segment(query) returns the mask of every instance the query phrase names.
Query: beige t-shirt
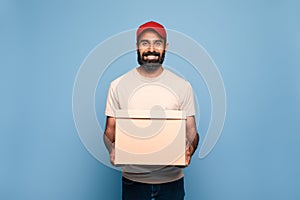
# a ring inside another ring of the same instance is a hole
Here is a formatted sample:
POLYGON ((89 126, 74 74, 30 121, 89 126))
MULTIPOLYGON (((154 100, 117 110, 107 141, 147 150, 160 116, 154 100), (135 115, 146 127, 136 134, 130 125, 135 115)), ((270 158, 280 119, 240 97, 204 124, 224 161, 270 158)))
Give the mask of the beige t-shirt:
MULTIPOLYGON (((153 78, 148 78, 143 76, 138 73, 137 69, 133 69, 122 76, 114 80, 111 84, 108 92, 105 115, 115 117, 116 110, 124 109, 133 110, 131 109, 149 110, 154 109, 177 110, 183 110, 186 112, 186 116, 191 116, 195 115, 195 110, 193 93, 191 85, 185 80, 177 75, 166 69, 157 77, 153 78)), ((134 181, 149 183, 163 183, 173 181, 183 177, 182 169, 175 166, 135 166, 131 165, 123 168, 123 176, 134 181)))

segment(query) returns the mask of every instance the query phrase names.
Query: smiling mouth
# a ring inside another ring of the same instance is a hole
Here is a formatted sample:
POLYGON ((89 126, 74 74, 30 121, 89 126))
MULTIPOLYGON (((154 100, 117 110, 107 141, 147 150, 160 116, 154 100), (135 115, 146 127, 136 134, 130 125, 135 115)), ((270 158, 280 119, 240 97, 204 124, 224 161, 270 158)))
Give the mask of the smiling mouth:
POLYGON ((147 60, 157 60, 158 58, 158 56, 152 55, 147 55, 149 56, 144 56, 144 59, 147 60))

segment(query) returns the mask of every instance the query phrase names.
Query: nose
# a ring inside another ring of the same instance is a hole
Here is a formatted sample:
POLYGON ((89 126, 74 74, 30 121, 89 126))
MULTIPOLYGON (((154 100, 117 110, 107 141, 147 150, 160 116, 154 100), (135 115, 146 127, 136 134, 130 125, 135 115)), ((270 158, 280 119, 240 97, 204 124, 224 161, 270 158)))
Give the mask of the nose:
POLYGON ((149 44, 149 51, 152 52, 154 51, 154 45, 153 44, 149 44))

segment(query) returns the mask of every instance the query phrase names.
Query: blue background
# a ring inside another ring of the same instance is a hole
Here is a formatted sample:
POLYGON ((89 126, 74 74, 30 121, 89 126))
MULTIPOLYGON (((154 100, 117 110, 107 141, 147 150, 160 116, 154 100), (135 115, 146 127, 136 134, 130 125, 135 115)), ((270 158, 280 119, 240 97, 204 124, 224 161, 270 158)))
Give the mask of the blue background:
POLYGON ((72 114, 72 92, 76 74, 83 60, 94 47, 109 36, 134 28, 148 20, 157 20, 168 28, 182 32, 192 37, 206 49, 217 65, 222 75, 227 95, 227 115, 225 125, 220 139, 210 155, 202 160, 195 157, 190 167, 186 171, 186 200, 201 199, 217 200, 222 199, 299 199, 300 165, 300 130, 299 126, 300 112, 300 63, 299 58, 300 50, 299 3, 295 1, 232 1, 143 1, 25 1, 1 0, 0 9, 0 45, 1 64, 0 85, 1 89, 0 164, 0 199, 28 199, 35 200, 70 199, 74 200, 85 199, 120 199, 120 173, 103 165, 89 154, 81 142, 76 131, 72 114))

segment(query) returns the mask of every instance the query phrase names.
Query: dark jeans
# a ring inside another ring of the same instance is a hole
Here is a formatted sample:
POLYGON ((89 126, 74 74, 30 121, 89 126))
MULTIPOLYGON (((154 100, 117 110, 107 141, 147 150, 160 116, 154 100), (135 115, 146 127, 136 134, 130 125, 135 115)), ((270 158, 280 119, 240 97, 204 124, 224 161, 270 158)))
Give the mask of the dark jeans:
POLYGON ((123 177, 122 178, 122 199, 125 200, 183 200, 184 198, 184 182, 183 178, 180 179, 175 181, 166 183, 158 184, 149 184, 132 181, 123 177))

